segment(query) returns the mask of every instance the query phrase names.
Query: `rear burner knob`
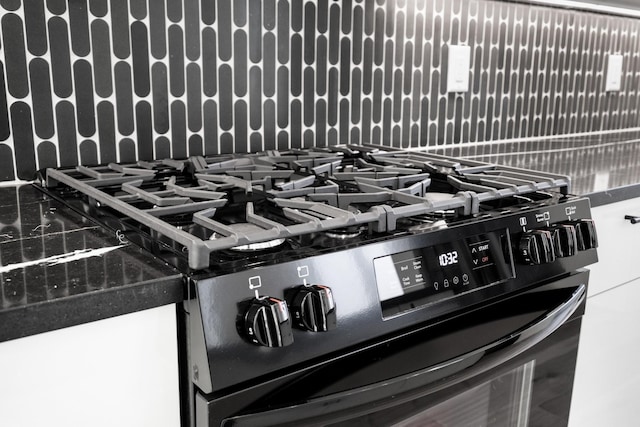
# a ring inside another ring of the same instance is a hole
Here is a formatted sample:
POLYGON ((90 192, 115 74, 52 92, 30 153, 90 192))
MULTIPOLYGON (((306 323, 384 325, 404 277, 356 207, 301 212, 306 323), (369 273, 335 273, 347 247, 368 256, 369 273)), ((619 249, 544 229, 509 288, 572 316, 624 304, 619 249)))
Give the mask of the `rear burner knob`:
POLYGON ((598 247, 597 234, 595 228, 595 222, 591 219, 579 219, 581 220, 572 221, 569 223, 575 227, 577 236, 578 248, 581 251, 597 248, 598 247))
POLYGON ((547 228, 551 234, 555 252, 557 257, 566 257, 573 256, 577 252, 578 244, 576 229, 574 226, 567 224, 554 224, 547 228))
POLYGON ((295 326, 302 329, 315 332, 326 332, 336 327, 336 305, 330 288, 322 285, 304 285, 290 290, 287 294, 287 300, 290 304, 295 326))
POLYGON ((546 230, 539 229, 526 232, 521 237, 519 245, 519 251, 522 258, 526 263, 534 265, 553 262, 556 257, 551 232, 546 230))
POLYGON ((255 344, 270 347, 281 347, 289 345, 293 342, 290 314, 287 305, 285 301, 271 297, 266 296, 257 298, 249 302, 249 306, 245 313, 244 318, 243 327, 245 335, 255 344))

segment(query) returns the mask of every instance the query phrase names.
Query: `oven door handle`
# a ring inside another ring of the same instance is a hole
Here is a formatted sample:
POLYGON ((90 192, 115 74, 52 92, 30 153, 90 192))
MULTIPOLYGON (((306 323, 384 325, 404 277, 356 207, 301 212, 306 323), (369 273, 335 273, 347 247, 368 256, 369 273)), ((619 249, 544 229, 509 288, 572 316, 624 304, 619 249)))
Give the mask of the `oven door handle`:
POLYGON ((283 426, 318 425, 346 420, 369 413, 374 407, 376 411, 390 407, 445 389, 450 386, 472 378, 509 361, 543 340, 564 324, 584 301, 586 297, 586 285, 580 284, 567 300, 529 324, 491 343, 465 354, 436 365, 398 377, 342 392, 314 399, 305 403, 258 413, 237 416, 225 420, 223 426, 261 426, 274 425, 283 426))

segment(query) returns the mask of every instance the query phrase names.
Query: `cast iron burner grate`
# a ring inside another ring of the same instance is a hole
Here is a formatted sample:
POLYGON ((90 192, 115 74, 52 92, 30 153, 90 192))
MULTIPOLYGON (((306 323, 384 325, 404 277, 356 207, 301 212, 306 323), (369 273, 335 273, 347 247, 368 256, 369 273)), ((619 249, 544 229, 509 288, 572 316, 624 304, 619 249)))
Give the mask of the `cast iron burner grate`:
POLYGON ((373 145, 341 145, 332 147, 303 150, 271 151, 240 155, 198 156, 182 160, 165 160, 56 169, 47 169, 45 187, 61 199, 83 199, 92 209, 82 209, 100 220, 108 217, 109 226, 133 234, 137 228, 179 256, 186 257, 190 270, 207 269, 218 251, 275 251, 286 242, 309 239, 323 241, 322 246, 344 245, 372 235, 392 236, 415 224, 473 218, 491 210, 569 193, 569 177, 417 152, 411 152, 373 145))

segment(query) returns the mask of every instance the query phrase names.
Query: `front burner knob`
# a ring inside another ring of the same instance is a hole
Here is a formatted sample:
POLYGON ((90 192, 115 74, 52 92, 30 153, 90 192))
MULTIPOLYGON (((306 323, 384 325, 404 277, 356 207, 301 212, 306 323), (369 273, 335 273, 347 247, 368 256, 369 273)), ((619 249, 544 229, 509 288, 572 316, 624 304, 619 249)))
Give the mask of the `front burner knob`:
POLYGON ((551 232, 546 230, 539 229, 526 232, 521 236, 519 247, 519 251, 522 258, 526 263, 534 265, 549 263, 554 261, 556 257, 551 232))
POLYGON ((336 327, 336 305, 330 288, 322 285, 305 285, 288 291, 287 299, 290 303, 295 326, 302 329, 315 332, 326 332, 336 327))
POLYGON ((291 344, 293 340, 290 315, 286 302, 276 298, 266 296, 257 298, 249 302, 249 306, 245 313, 243 326, 245 335, 255 344, 270 347, 283 347, 291 344))

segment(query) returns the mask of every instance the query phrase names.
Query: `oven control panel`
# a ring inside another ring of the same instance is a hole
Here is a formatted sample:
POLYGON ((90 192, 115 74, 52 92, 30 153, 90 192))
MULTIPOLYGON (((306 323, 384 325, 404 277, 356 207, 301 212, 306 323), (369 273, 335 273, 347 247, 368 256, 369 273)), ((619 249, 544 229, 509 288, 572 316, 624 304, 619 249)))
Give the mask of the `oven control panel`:
POLYGON ((502 282, 514 277, 514 272, 508 228, 492 232, 479 234, 380 257, 373 260, 378 292, 384 319, 469 292, 472 292, 479 288, 502 282))

